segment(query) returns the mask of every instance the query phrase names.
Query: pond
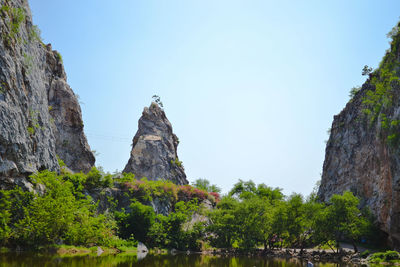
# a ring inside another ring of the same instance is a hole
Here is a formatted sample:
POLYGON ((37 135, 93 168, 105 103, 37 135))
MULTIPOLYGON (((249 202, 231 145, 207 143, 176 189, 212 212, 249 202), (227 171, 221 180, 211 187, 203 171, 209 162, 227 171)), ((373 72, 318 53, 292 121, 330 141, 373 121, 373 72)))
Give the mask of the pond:
MULTIPOLYGON (((138 266, 143 267, 158 266, 167 267, 217 267, 251 267, 255 266, 272 267, 291 267, 306 266, 306 262, 295 259, 286 260, 284 259, 276 259, 260 257, 247 257, 243 256, 233 257, 227 257, 207 255, 199 255, 195 254, 187 255, 182 254, 174 255, 147 255, 144 259, 138 260, 136 255, 125 255, 121 254, 117 255, 99 256, 84 256, 64 257, 45 255, 41 255, 25 253, 4 253, 0 255, 0 267, 33 267, 38 266, 42 267, 59 266, 85 267, 104 266, 116 266, 123 267, 125 266, 134 267, 138 266)), ((314 263, 314 267, 328 267, 339 266, 338 264, 330 263, 314 263)))

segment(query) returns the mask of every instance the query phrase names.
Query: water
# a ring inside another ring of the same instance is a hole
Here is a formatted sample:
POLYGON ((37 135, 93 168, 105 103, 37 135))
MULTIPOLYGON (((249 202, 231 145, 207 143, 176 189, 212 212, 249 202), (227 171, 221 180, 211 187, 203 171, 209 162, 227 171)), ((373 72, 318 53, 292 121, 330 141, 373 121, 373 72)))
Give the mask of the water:
MULTIPOLYGON (((86 256, 64 257, 23 253, 18 254, 13 253, 0 254, 0 267, 33 267, 38 266, 43 267, 58 266, 81 267, 103 266, 134 267, 138 266, 143 267, 207 267, 251 267, 255 266, 270 267, 295 267, 306 266, 306 262, 295 259, 286 260, 284 259, 275 259, 260 257, 247 257, 243 256, 235 257, 226 257, 206 255, 186 255, 182 254, 176 255, 147 255, 144 259, 138 260, 136 255, 112 255, 96 257, 94 256, 86 256)), ((314 267, 330 267, 339 266, 338 264, 328 263, 314 263, 314 267)))

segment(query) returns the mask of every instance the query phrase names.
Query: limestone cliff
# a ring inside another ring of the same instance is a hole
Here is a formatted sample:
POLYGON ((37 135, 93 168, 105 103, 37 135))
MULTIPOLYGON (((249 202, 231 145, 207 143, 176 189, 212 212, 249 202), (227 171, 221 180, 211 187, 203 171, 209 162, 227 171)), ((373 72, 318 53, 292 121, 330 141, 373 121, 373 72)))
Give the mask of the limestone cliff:
POLYGON ((0 162, 0 187, 6 187, 14 184, 27 185, 26 177, 33 172, 44 169, 55 171, 59 170, 57 155, 74 171, 87 171, 94 163, 94 157, 90 150, 83 132, 83 126, 79 104, 73 92, 66 82, 66 77, 59 53, 51 50, 51 45, 44 45, 40 38, 40 34, 37 27, 33 25, 31 13, 27 1, 23 0, 0 0, 0 162))
POLYGON ((389 245, 400 248, 400 78, 400 37, 397 26, 393 31, 394 35, 390 50, 388 50, 379 67, 371 73, 362 87, 353 97, 339 115, 334 116, 329 139, 327 143, 321 183, 318 194, 322 200, 327 201, 334 194, 341 193, 346 190, 350 190, 362 199, 362 205, 368 206, 376 217, 383 231, 387 233, 389 245))
POLYGON ((161 109, 159 105, 153 102, 149 108, 145 107, 138 125, 138 130, 133 139, 131 154, 130 158, 123 172, 129 172, 135 174, 138 179, 145 177, 150 180, 155 180, 164 179, 169 180, 177 184, 188 184, 182 163, 178 160, 177 152, 178 140, 177 136, 173 133, 171 124, 166 117, 165 112, 161 109))

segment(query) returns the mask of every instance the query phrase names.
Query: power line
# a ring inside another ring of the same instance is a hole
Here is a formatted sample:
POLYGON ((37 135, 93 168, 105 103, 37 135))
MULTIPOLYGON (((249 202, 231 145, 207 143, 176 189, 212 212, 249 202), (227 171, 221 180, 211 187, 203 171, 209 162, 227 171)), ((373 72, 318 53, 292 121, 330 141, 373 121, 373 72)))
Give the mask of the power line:
POLYGON ((102 140, 116 142, 130 142, 133 140, 130 138, 118 136, 115 136, 103 134, 87 133, 86 133, 89 137, 102 140))

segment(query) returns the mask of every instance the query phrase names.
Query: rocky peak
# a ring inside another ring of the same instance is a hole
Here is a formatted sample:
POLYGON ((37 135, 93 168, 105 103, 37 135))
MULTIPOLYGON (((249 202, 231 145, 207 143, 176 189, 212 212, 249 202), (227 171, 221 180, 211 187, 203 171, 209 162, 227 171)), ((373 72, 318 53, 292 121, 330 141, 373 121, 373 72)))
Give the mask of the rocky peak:
POLYGON ((27 176, 34 172, 44 169, 55 171, 59 170, 57 155, 64 160, 69 168, 76 171, 86 171, 94 164, 94 158, 87 143, 83 130, 83 126, 79 104, 73 92, 67 83, 61 57, 57 51, 53 51, 50 45, 46 45, 41 41, 39 29, 33 24, 30 9, 26 0, 0 0, 0 187, 7 187, 16 184, 27 185, 27 176))
MULTIPOLYGON (((370 208, 388 238, 388 244, 396 248, 400 248, 400 34, 395 34, 390 48, 384 57, 379 67, 371 73, 363 86, 353 97, 339 115, 334 116, 329 139, 327 143, 321 183, 318 195, 324 201, 328 201, 333 194, 340 194, 347 190, 351 191, 362 199, 361 204, 370 208)), ((398 27, 396 27, 394 33, 398 33, 398 27)))
POLYGON ((141 178, 145 177, 150 180, 155 180, 164 179, 169 180, 177 184, 188 184, 183 166, 177 155, 177 147, 179 142, 177 137, 173 132, 171 124, 167 118, 163 109, 157 104, 153 102, 149 107, 145 107, 138 124, 138 130, 133 139, 131 154, 130 158, 123 172, 127 172, 135 174, 137 178, 141 178))

